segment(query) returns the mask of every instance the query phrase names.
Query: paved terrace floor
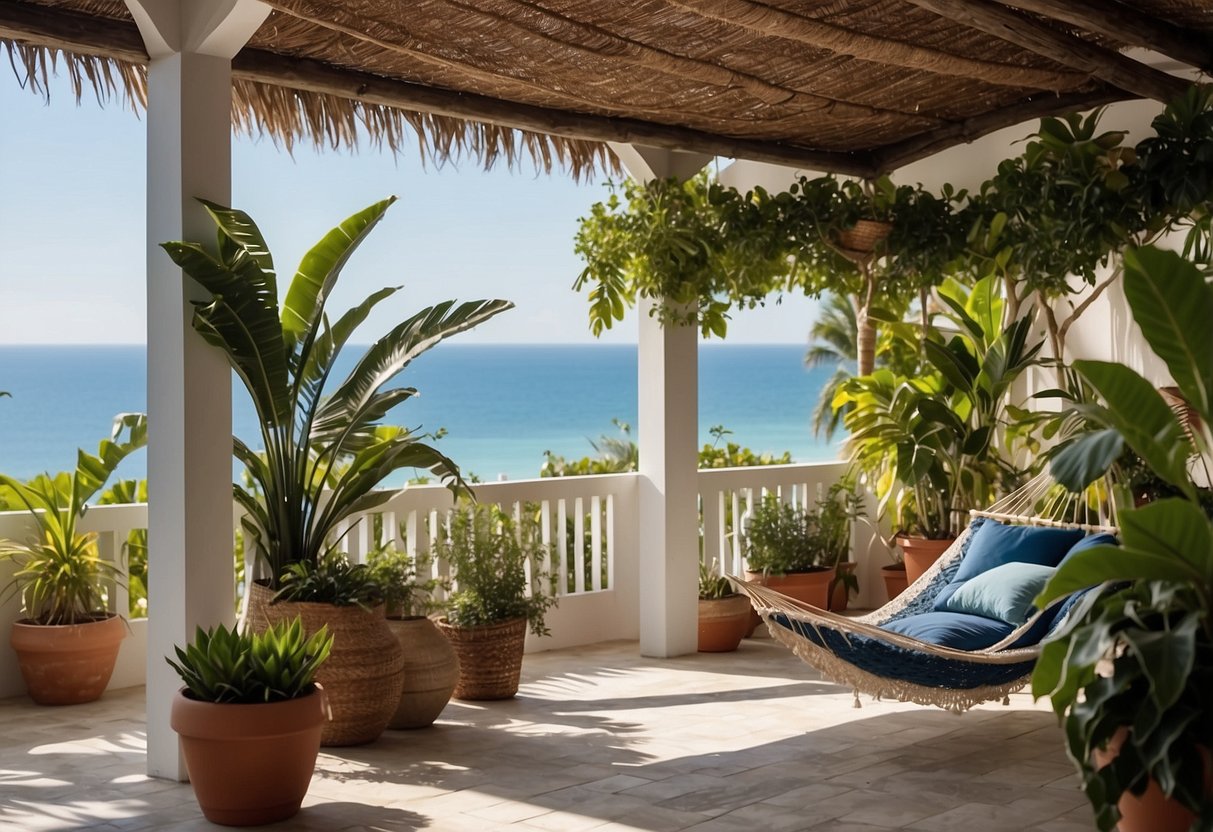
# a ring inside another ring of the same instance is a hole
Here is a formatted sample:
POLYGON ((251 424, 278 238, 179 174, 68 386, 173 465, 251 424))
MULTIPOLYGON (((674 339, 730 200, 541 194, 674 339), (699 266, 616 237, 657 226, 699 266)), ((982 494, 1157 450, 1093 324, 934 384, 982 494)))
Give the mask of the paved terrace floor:
MULTIPOLYGON (((771 641, 750 640, 735 654, 703 654, 664 661, 638 658, 635 643, 620 643, 527 656, 519 698, 499 703, 452 703, 432 729, 389 733, 368 747, 323 750, 304 810, 277 830, 432 830, 439 832, 630 830, 881 832, 886 830, 1090 832, 1095 829, 1051 714, 1025 694, 957 716, 936 709, 867 700, 856 710, 850 692, 827 682, 771 641)), ((145 777, 143 689, 110 692, 98 703, 68 708, 38 708, 25 699, 0 700, 0 830, 220 830, 202 819, 189 786, 145 777)))

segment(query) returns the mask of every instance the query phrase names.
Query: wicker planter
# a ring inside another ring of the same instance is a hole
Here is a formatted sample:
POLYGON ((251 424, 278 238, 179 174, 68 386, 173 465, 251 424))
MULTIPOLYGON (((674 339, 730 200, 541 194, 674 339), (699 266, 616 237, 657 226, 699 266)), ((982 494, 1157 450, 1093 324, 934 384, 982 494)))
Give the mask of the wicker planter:
POLYGON ((40 705, 66 705, 90 702, 100 698, 109 683, 122 640, 126 634, 124 622, 116 614, 94 621, 71 625, 43 625, 24 620, 12 623, 10 643, 17 655, 21 672, 31 698, 40 705))
POLYGON ((389 723, 390 729, 413 729, 427 727, 434 722, 451 699, 459 678, 459 660, 449 640, 441 633, 430 619, 423 617, 387 618, 388 626, 402 649, 404 661, 403 672, 403 688, 397 708, 389 723))
POLYGON ((737 594, 718 599, 700 599, 698 603, 698 652, 730 652, 736 650, 749 628, 749 618, 752 610, 748 598, 742 595, 737 594))
POLYGON ((445 619, 439 619, 436 623, 440 631, 450 642, 459 660, 459 679, 453 694, 454 698, 468 700, 495 700, 511 698, 516 695, 519 686, 527 626, 526 618, 518 618, 499 623, 477 627, 458 627, 450 625, 445 619))
POLYGON ((324 693, 318 690, 309 695, 280 702, 261 704, 219 704, 192 700, 179 691, 172 702, 170 726, 180 735, 183 755, 194 793, 205 817, 211 822, 231 826, 255 826, 284 820, 297 814, 311 781, 325 718, 324 693))
POLYGON ((879 243, 886 239, 891 232, 893 225, 888 222, 869 219, 858 219, 854 227, 847 229, 842 229, 837 232, 837 240, 840 246, 846 250, 860 254, 871 254, 879 243))
POLYGON ((388 627, 382 606, 370 612, 357 606, 337 606, 322 603, 292 602, 269 603, 274 594, 262 584, 252 583, 250 590, 247 625, 260 632, 270 625, 300 616, 306 632, 310 634, 327 625, 334 638, 332 652, 317 674, 316 681, 324 687, 333 718, 325 724, 321 740, 323 746, 348 746, 372 742, 383 733, 399 704, 403 683, 403 656, 400 646, 388 627))
POLYGON ((907 582, 911 584, 924 574, 952 544, 955 538, 933 539, 903 536, 899 535, 896 539, 898 546, 902 549, 906 571, 907 582))

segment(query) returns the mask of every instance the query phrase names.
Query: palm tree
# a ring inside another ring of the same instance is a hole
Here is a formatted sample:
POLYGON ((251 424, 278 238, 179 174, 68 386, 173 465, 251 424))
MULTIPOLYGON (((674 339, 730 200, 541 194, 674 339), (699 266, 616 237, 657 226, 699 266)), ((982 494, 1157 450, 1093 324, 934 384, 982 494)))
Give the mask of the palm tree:
POLYGON ((856 312, 849 298, 839 294, 830 293, 825 296, 819 316, 810 329, 810 335, 814 342, 805 355, 805 366, 810 369, 822 366, 835 366, 835 371, 823 386, 813 413, 813 433, 828 439, 832 438, 842 421, 843 411, 833 409, 833 399, 838 388, 853 375, 858 361, 858 328, 856 312))

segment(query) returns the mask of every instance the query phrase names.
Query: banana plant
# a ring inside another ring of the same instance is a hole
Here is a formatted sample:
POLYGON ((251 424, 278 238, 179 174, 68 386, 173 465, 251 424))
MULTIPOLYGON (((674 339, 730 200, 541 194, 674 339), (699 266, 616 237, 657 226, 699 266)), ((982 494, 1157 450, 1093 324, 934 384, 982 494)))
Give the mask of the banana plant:
POLYGON ((344 519, 382 504, 392 493, 375 488, 400 468, 426 468, 456 493, 467 491, 456 464, 429 444, 414 430, 380 423, 387 413, 416 394, 414 387, 386 387, 415 358, 448 337, 471 328, 513 306, 504 300, 444 301, 411 315, 373 343, 343 379, 332 378, 337 358, 349 338, 376 305, 393 295, 399 287, 384 287, 331 321, 324 308, 345 264, 394 201, 395 197, 370 205, 327 233, 303 258, 280 301, 273 257, 255 222, 244 212, 202 200, 217 229, 217 246, 212 252, 197 242, 169 242, 161 244, 173 261, 210 293, 211 299, 195 302, 194 327, 207 342, 222 350, 251 398, 257 414, 263 448, 259 452, 235 438, 234 455, 246 467, 255 488, 234 485, 234 497, 244 510, 245 543, 264 565, 271 588, 277 588, 286 567, 299 562, 316 568, 337 547, 334 531, 344 519))
POLYGON ((1119 512, 1122 546, 1093 546, 1064 561, 1037 600, 1038 606, 1087 587, 1094 587, 1044 646, 1031 681, 1034 696, 1049 698, 1065 729, 1068 752, 1078 769, 1101 830, 1112 830, 1119 818, 1118 800, 1125 791, 1140 793, 1151 780, 1201 818, 1201 830, 1213 820, 1213 804, 1208 791, 1208 750, 1213 744, 1213 716, 1207 702, 1213 678, 1213 501, 1208 487, 1213 407, 1213 286, 1196 266, 1174 253, 1147 247, 1125 253, 1124 292, 1134 317, 1150 347, 1164 362, 1187 404, 1182 418, 1171 409, 1152 383, 1122 364, 1077 360, 1075 369, 1103 401, 1074 407, 1091 427, 1055 456, 1051 470, 1057 479, 1076 492, 1105 475, 1127 445, 1178 495, 1119 512), (1104 766, 1093 758, 1096 752, 1121 735, 1125 738, 1115 758, 1104 766))
POLYGON ((77 523, 87 510, 89 500, 101 489, 122 460, 147 443, 147 422, 145 414, 127 413, 115 418, 112 438, 101 441, 96 456, 79 449, 75 472, 39 475, 24 483, 7 475, 0 475, 0 503, 30 511, 37 529, 37 536, 27 541, 0 541, 0 559, 13 561, 18 567, 7 590, 19 593, 26 618, 39 624, 58 625, 84 623, 106 613, 101 583, 122 575, 118 566, 100 558, 94 533, 77 532, 77 523))

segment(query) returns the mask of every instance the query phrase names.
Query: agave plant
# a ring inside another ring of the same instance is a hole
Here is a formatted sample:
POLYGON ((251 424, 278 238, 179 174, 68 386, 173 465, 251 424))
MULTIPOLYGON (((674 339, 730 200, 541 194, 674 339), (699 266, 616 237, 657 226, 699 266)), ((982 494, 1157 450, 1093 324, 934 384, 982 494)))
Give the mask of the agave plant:
POLYGON ((257 226, 245 212, 202 201, 217 227, 218 243, 215 255, 196 242, 169 242, 162 245, 174 262, 212 294, 211 300, 195 302, 194 326, 208 342, 223 350, 253 400, 264 445, 262 454, 235 439, 235 455, 246 467, 255 488, 234 485, 235 498, 243 508, 246 546, 266 565, 271 587, 276 588, 286 566, 303 561, 317 567, 334 547, 334 532, 343 519, 383 503, 391 492, 374 490, 388 475, 402 468, 426 468, 456 493, 467 489, 454 462, 422 440, 426 437, 406 428, 380 424, 388 412, 417 393, 410 387, 383 388, 416 357, 449 336, 471 328, 512 306, 507 300, 444 301, 409 317, 371 345, 335 389, 329 384, 339 352, 373 308, 398 290, 390 287, 375 292, 331 322, 324 307, 345 263, 395 200, 390 197, 355 214, 329 232, 304 256, 281 302, 272 255, 257 226))
POLYGON ((11 560, 18 566, 9 587, 20 594, 24 613, 31 622, 48 625, 67 625, 87 622, 106 613, 101 584, 122 574, 118 566, 100 558, 94 533, 77 532, 77 523, 87 510, 87 502, 102 488, 120 462, 147 442, 147 422, 144 414, 120 414, 115 420, 112 438, 100 441, 97 456, 79 450, 74 473, 42 474, 25 483, 0 474, 0 504, 27 509, 34 519, 38 535, 25 542, 0 540, 0 559, 11 560))

